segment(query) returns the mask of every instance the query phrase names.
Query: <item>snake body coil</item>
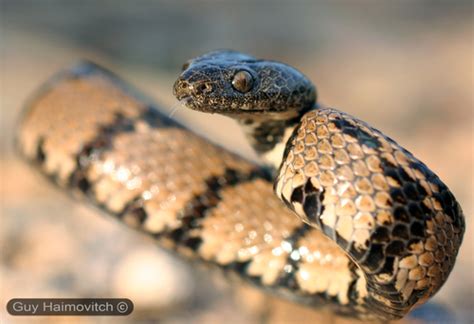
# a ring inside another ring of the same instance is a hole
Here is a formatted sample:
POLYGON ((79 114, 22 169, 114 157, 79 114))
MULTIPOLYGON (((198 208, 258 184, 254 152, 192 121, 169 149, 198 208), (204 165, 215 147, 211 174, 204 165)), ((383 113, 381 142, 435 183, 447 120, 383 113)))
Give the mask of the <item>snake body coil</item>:
POLYGON ((330 303, 339 313, 362 318, 394 319, 402 317, 414 305, 423 303, 439 289, 452 269, 464 233, 464 221, 461 208, 449 190, 431 170, 392 140, 367 124, 339 111, 315 105, 316 91, 310 82, 299 72, 284 64, 259 60, 247 55, 230 51, 216 51, 187 62, 174 88, 176 96, 192 109, 228 115, 242 124, 252 144, 264 160, 275 167, 274 194, 272 178, 266 170, 208 142, 161 114, 110 73, 88 62, 63 73, 43 87, 29 104, 23 117, 18 136, 19 148, 24 155, 60 186, 82 195, 128 224, 154 236, 165 246, 183 255, 214 264, 272 292, 312 306, 330 303))

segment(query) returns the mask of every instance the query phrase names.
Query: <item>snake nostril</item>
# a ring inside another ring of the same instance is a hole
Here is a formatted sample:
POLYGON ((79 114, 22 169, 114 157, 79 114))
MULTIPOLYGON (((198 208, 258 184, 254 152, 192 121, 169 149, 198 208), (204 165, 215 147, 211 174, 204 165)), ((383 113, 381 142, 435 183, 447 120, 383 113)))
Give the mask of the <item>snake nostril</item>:
POLYGON ((197 93, 202 94, 207 94, 211 92, 212 92, 213 88, 211 84, 207 83, 201 83, 195 87, 197 93))

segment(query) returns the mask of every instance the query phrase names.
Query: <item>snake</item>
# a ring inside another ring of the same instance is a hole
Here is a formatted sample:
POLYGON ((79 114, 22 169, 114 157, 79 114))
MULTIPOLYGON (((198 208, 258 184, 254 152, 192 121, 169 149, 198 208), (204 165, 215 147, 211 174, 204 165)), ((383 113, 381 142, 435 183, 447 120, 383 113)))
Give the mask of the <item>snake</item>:
POLYGON ((173 87, 174 96, 187 108, 205 113, 215 113, 229 117, 237 122, 260 158, 259 162, 250 161, 195 133, 164 113, 145 96, 110 71, 92 62, 84 61, 53 76, 27 102, 17 127, 16 144, 21 155, 50 180, 77 199, 91 203, 126 224, 155 238, 161 246, 182 256, 222 270, 269 293, 313 308, 328 307, 338 314, 361 319, 393 320, 401 318, 413 308, 423 304, 441 288, 453 268, 465 228, 463 211, 452 193, 433 171, 389 137, 366 123, 344 112, 318 103, 315 85, 304 75, 289 65, 230 50, 216 50, 187 61, 173 87))

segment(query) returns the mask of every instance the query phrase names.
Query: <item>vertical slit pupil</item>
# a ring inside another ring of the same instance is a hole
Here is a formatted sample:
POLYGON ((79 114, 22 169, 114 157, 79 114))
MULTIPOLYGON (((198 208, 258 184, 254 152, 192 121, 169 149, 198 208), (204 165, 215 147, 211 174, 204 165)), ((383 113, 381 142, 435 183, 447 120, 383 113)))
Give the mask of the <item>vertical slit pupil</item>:
POLYGON ((232 86, 238 91, 243 93, 247 92, 252 88, 253 84, 253 78, 251 74, 249 72, 245 71, 240 71, 235 74, 233 79, 232 82, 232 86))

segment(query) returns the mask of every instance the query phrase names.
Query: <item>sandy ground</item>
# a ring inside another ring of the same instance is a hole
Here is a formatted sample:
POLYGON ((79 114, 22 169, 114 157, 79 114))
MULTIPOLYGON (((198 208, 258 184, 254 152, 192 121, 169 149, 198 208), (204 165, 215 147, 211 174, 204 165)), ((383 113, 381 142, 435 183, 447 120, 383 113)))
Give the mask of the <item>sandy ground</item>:
MULTIPOLYGON (((144 65, 131 63, 87 46, 81 46, 66 37, 3 24, 1 46, 1 189, 0 266, 1 290, 0 301, 3 306, 12 297, 59 297, 130 296, 137 310, 124 320, 159 320, 164 323, 218 323, 226 321, 242 323, 257 323, 265 320, 272 323, 330 321, 340 323, 350 322, 332 316, 325 311, 309 312, 275 300, 265 300, 261 295, 246 291, 238 292, 223 279, 179 260, 158 248, 153 241, 125 228, 110 218, 100 216, 98 212, 74 202, 55 189, 17 158, 12 149, 15 121, 27 96, 43 81, 57 70, 85 57, 103 63, 150 96, 169 113, 178 106, 169 89, 180 67, 150 69, 144 65), (262 302, 268 305, 262 313, 262 302)), ((411 323, 448 322, 464 323, 473 321, 473 250, 473 225, 470 220, 473 210, 473 57, 471 24, 461 20, 443 24, 437 28, 413 31, 411 37, 394 43, 369 38, 332 46, 330 50, 316 53, 308 49, 304 55, 288 56, 287 62, 296 66, 316 82, 322 102, 346 111, 376 126, 413 152, 443 179, 456 195, 466 215, 467 231, 456 265, 447 283, 432 301, 410 315, 406 321, 411 323)), ((238 128, 232 121, 216 116, 206 116, 179 108, 173 116, 198 132, 231 149, 251 158, 255 157, 238 128)), ((0 313, 3 322, 23 322, 25 319, 9 317, 2 306, 0 313)), ((264 56, 273 58, 287 55, 264 52, 264 56)), ((82 318, 78 322, 93 322, 98 319, 82 318)), ((59 317, 58 321, 70 321, 59 317)))

